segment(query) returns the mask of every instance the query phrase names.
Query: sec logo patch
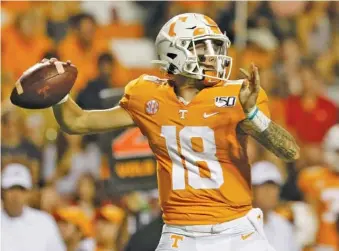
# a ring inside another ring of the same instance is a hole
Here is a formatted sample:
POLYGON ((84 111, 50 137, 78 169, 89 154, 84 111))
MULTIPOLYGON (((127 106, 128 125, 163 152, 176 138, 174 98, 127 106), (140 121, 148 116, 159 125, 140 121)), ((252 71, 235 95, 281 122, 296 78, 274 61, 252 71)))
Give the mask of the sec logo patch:
POLYGON ((154 100, 151 100, 147 102, 145 106, 145 110, 147 114, 152 115, 156 114, 157 113, 159 109, 159 105, 158 101, 154 100))

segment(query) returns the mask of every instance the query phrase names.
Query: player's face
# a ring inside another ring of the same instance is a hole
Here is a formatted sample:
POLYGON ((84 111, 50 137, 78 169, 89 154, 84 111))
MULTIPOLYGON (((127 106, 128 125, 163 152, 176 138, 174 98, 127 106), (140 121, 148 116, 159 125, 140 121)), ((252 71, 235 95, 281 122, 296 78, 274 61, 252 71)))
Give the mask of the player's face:
POLYGON ((261 185, 255 186, 253 187, 254 197, 254 202, 255 206, 260 208, 264 211, 270 211, 274 209, 278 204, 279 200, 280 188, 277 184, 271 183, 266 183, 261 185))
POLYGON ((198 57, 199 64, 203 69, 208 70, 215 70, 216 68, 216 62, 215 57, 210 57, 208 56, 224 55, 226 54, 225 47, 222 41, 207 39, 208 40, 203 40, 195 42, 195 46, 191 45, 192 46, 187 49, 195 56, 195 52, 198 57))
POLYGON ((80 24, 79 31, 80 37, 85 41, 91 41, 93 39, 96 28, 94 23, 89 19, 83 19, 80 24))
POLYGON ((104 77, 108 78, 111 77, 112 73, 112 70, 113 66, 111 62, 107 61, 103 62, 102 62, 99 67, 100 74, 104 77))

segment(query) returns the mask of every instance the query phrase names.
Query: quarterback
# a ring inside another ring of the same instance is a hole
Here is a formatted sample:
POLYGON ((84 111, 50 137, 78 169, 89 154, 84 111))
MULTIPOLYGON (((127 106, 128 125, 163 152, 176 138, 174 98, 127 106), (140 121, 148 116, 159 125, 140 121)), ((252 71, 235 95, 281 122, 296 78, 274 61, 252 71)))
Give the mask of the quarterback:
MULTIPOLYGON (((168 79, 161 79, 153 76, 143 75, 127 84, 124 95, 118 106, 107 110, 82 110, 68 95, 60 102, 53 106, 55 116, 62 129, 69 134, 85 134, 102 132, 128 126, 137 125, 148 139, 151 148, 157 160, 157 171, 160 202, 165 223, 161 239, 156 251, 169 251, 173 250, 188 251, 208 250, 241 251, 259 251, 272 250, 267 241, 262 228, 262 212, 258 209, 252 209, 250 166, 247 159, 246 148, 248 136, 255 138, 258 142, 285 161, 295 161, 299 156, 299 149, 293 137, 281 127, 270 120, 267 97, 261 86, 257 66, 251 65, 250 72, 244 80, 228 80, 231 71, 232 61, 227 52, 230 42, 227 36, 220 31, 216 23, 208 17, 200 14, 186 13, 174 17, 163 26, 158 35, 155 43, 158 59, 154 61, 168 75, 168 79)), ((50 59, 52 65, 57 59, 50 59)))

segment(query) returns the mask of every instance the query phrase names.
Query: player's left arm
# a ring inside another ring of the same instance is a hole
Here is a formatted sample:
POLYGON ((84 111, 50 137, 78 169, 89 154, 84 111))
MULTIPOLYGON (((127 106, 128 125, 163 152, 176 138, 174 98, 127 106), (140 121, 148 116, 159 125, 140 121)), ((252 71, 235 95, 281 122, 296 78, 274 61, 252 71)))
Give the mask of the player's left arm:
MULTIPOLYGON (((279 125, 270 120, 270 118, 261 110, 257 101, 260 90, 260 80, 258 70, 258 68, 252 64, 250 74, 243 72, 247 77, 243 83, 239 95, 239 99, 247 118, 243 120, 238 125, 241 130, 254 138, 262 145, 280 158, 288 162, 298 159, 300 154, 298 145, 292 135, 279 125)), ((268 109, 266 104, 264 104, 264 109, 268 109)))

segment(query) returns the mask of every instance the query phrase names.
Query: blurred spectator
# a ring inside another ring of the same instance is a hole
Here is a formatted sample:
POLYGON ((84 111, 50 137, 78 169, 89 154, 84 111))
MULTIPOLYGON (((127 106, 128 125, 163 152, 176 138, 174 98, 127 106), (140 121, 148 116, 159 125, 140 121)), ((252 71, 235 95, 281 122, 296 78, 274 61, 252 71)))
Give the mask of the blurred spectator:
POLYGON ((41 189, 40 196, 40 209, 51 214, 53 214, 57 208, 58 208, 64 205, 65 202, 63 201, 61 197, 57 192, 55 186, 45 186, 45 187, 41 189))
MULTIPOLYGON (((98 70, 98 76, 94 79, 89 81, 86 85, 84 89, 80 91, 76 101, 78 105, 82 108, 87 110, 98 109, 104 109, 111 108, 106 106, 103 100, 104 96, 104 92, 115 85, 112 82, 113 77, 112 73, 114 65, 114 59, 110 53, 104 53, 99 56, 97 64, 98 70)), ((84 140, 91 142, 98 142, 98 137, 97 133, 92 135, 85 135, 84 140)))
POLYGON ((277 77, 272 69, 268 67, 260 70, 261 83, 260 83, 262 88, 264 89, 267 94, 269 98, 269 108, 271 112, 271 119, 275 122, 282 126, 286 125, 285 124, 285 109, 284 102, 281 96, 282 91, 282 87, 279 83, 277 79, 277 77))
POLYGON ((96 74, 96 66, 92 62, 97 62, 99 55, 103 52, 107 51, 108 47, 107 41, 100 39, 96 39, 96 29, 97 27, 95 19, 89 14, 82 13, 74 16, 70 19, 71 27, 72 27, 71 32, 60 44, 58 48, 58 53, 62 60, 71 60, 73 64, 77 66, 78 70, 78 75, 76 83, 72 90, 77 94, 79 90, 85 87, 86 82, 90 79, 94 78, 96 74))
MULTIPOLYGON (((115 23, 128 24, 135 23, 139 23, 144 15, 143 11, 140 8, 135 1, 102 1, 99 5, 95 2, 91 1, 81 1, 81 7, 84 11, 89 13, 94 16, 100 25, 107 25, 115 23)), ((152 3, 155 4, 155 2, 152 3)))
POLYGON ((57 139, 56 148, 57 156, 57 165, 53 176, 51 180, 56 183, 56 186, 59 193, 66 196, 70 196, 76 189, 76 185, 79 179, 83 173, 90 173, 95 177, 99 177, 99 171, 101 158, 101 154, 99 148, 94 144, 83 145, 82 141, 82 137, 78 135, 71 135, 64 133, 60 133, 57 139))
POLYGON ((157 248, 161 235, 163 224, 162 216, 159 214, 156 218, 152 220, 149 224, 145 226, 132 235, 125 249, 125 251, 153 251, 157 248))
POLYGON ((125 251, 154 251, 158 245, 162 230, 163 223, 161 209, 159 204, 158 195, 158 189, 153 189, 155 190, 150 191, 148 195, 149 199, 148 204, 149 202, 149 212, 151 219, 149 223, 142 227, 133 234, 130 239, 126 246, 125 251))
POLYGON ((316 235, 318 231, 318 223, 317 216, 312 206, 304 202, 299 201, 297 202, 289 202, 283 203, 278 206, 275 211, 280 215, 293 224, 295 231, 295 238, 297 245, 305 251, 312 250, 311 248, 315 245, 316 235))
POLYGON ((42 14, 37 8, 33 8, 17 16, 17 19, 14 25, 8 27, 2 32, 7 35, 2 38, 2 65, 5 70, 13 75, 13 78, 16 79, 28 68, 41 60, 45 52, 49 50, 52 46, 51 40, 44 34, 45 24, 42 14), (29 56, 24 56, 28 53, 29 51, 29 56))
POLYGON ((336 123, 337 119, 337 107, 320 93, 320 80, 316 74, 314 68, 306 64, 301 66, 300 71, 302 90, 300 95, 292 96, 288 97, 286 101, 286 121, 288 127, 294 134, 301 144, 320 144, 325 134, 330 127, 336 123))
POLYGON ((266 28, 257 28, 248 30, 248 43, 245 50, 241 56, 241 66, 249 66, 252 62, 256 62, 256 65, 261 69, 268 67, 270 67, 273 63, 274 58, 275 54, 275 49, 276 51, 278 45, 278 41, 275 36, 271 32, 271 31, 266 28))
POLYGON ((286 169, 287 175, 285 183, 282 185, 281 190, 281 198, 282 200, 291 201, 299 201, 303 199, 303 196, 299 188, 298 189, 297 181, 299 173, 299 171, 295 163, 289 163, 286 165, 286 169))
POLYGON ((265 27, 269 27, 269 21, 272 17, 270 10, 267 5, 263 2, 256 2, 252 1, 254 2, 249 2, 247 7, 248 9, 248 14, 247 12, 248 17, 247 21, 248 23, 248 27, 250 28, 265 27))
POLYGON ((75 14, 79 11, 79 2, 73 1, 75 2, 69 1, 52 1, 47 3, 49 5, 46 9, 46 14, 48 18, 47 23, 47 31, 49 36, 57 43, 61 41, 66 35, 69 27, 68 22, 68 17, 75 14))
POLYGON ((92 80, 87 83, 85 88, 80 92, 77 98, 77 102, 80 107, 87 110, 96 109, 104 109, 103 105, 101 95, 102 97, 102 91, 113 86, 112 81, 112 72, 114 65, 114 61, 112 55, 109 53, 104 53, 99 56, 97 64, 98 70, 98 74, 96 78, 92 80))
POLYGON ((278 56, 274 66, 274 70, 275 70, 278 83, 280 87, 280 97, 286 97, 289 93, 295 94, 299 94, 301 87, 299 74, 298 70, 300 66, 301 60, 301 56, 300 47, 297 40, 292 37, 287 37, 282 41, 280 49, 280 53, 278 53, 278 56))
POLYGON ((168 17, 169 17, 168 11, 169 5, 174 2, 162 1, 153 1, 155 2, 147 1, 137 1, 135 2, 144 7, 148 14, 145 17, 144 23, 145 31, 145 36, 146 36, 155 40, 156 37, 159 31, 162 26, 166 22, 168 17))
POLYGON ((236 3, 231 1, 228 1, 224 2, 219 2, 223 5, 218 17, 217 22, 219 25, 219 27, 222 32, 226 31, 228 37, 232 43, 234 42, 235 30, 234 31, 235 13, 235 5, 236 3))
POLYGON ((78 207, 81 208, 88 218, 92 219, 95 215, 95 206, 96 192, 95 179, 92 174, 88 173, 84 173, 78 180, 76 194, 76 200, 75 202, 78 207))
POLYGON ((307 3, 308 2, 300 1, 287 2, 281 1, 269 1, 268 4, 271 10, 276 17, 293 17, 301 14, 304 10, 307 3))
POLYGON ((329 6, 329 1, 323 1, 321 2, 309 2, 305 12, 300 17, 297 23, 298 30, 297 34, 302 44, 302 47, 306 55, 318 55, 326 51, 330 47, 331 35, 331 23, 330 23, 327 10, 329 6))
POLYGON ((97 210, 96 218, 95 223, 95 232, 96 250, 101 251, 117 251, 118 249, 116 241, 117 241, 119 229, 121 225, 122 221, 124 217, 124 213, 123 210, 113 205, 105 205, 97 210))
POLYGON ((153 219, 158 217, 161 213, 161 210, 159 200, 159 193, 158 189, 154 189, 150 191, 148 197, 149 197, 149 201, 148 201, 150 209, 151 218, 153 219))
POLYGON ((14 159, 16 158, 25 159, 30 162, 30 167, 32 172, 33 178, 33 184, 36 185, 38 184, 40 177, 40 172, 41 152, 29 141, 23 135, 24 131, 22 118, 19 115, 16 109, 13 109, 2 116, 1 125, 2 125, 1 130, 2 139, 1 150, 1 156, 3 162, 9 159, 14 159))
POLYGON ((66 249, 62 240, 56 224, 54 220, 51 216, 44 212, 31 208, 27 206, 27 198, 29 191, 32 187, 32 180, 28 168, 20 164, 13 163, 4 167, 2 173, 2 183, 1 181, 3 207, 1 210, 1 228, 2 242, 1 246, 3 251, 12 251, 33 250, 38 251, 42 250, 47 251, 61 251, 66 249))
POLYGON ((65 207, 57 210, 54 214, 55 218, 57 222, 63 239, 67 247, 67 251, 94 251, 94 240, 91 238, 92 234, 92 225, 90 220, 79 207, 65 207))
POLYGON ((318 248, 328 248, 334 250, 338 250, 339 246, 339 241, 336 226, 336 218, 339 212, 339 139, 339 124, 336 124, 328 131, 324 139, 323 145, 324 155, 324 164, 322 165, 307 167, 301 170, 298 181, 299 186, 305 196, 305 200, 309 203, 314 206, 318 216, 320 224, 317 239, 318 248))
POLYGON ((295 20, 298 16, 302 14, 305 8, 306 2, 302 1, 290 1, 292 2, 277 1, 273 2, 273 1, 268 2, 267 0, 266 4, 269 5, 270 9, 272 13, 272 31, 275 36, 279 39, 283 39, 292 36, 296 36, 297 28, 295 20))
POLYGON ((279 200, 280 186, 284 183, 277 167, 271 163, 266 161, 259 162, 254 163, 251 170, 252 174, 253 196, 254 199, 253 204, 262 210, 264 215, 264 230, 270 244, 278 251, 287 251, 285 250, 295 251, 299 250, 294 239, 294 230, 292 224, 273 211, 278 206, 279 200))

